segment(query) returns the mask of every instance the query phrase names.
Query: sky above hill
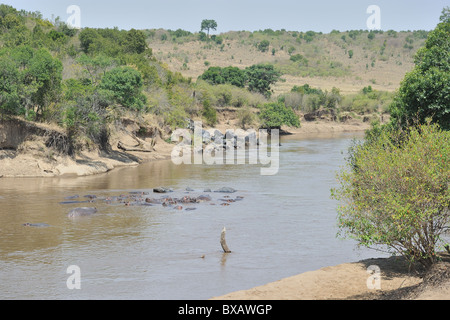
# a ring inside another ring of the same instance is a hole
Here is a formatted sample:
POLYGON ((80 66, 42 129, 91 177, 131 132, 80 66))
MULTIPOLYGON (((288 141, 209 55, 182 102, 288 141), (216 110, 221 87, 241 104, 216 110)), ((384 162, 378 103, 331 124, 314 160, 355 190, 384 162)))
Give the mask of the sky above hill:
POLYGON ((437 25, 442 9, 449 4, 447 0, 307 0, 165 0, 64 0, 0 0, 0 3, 9 4, 20 10, 40 11, 47 20, 59 16, 62 21, 67 21, 71 15, 66 9, 71 5, 77 5, 80 9, 81 27, 110 28, 117 27, 121 29, 156 29, 161 28, 175 30, 179 28, 193 32, 199 31, 202 19, 214 19, 219 24, 216 33, 243 30, 252 31, 270 28, 274 30, 285 29, 289 31, 312 31, 328 33, 333 29, 341 31, 356 29, 367 29, 367 20, 372 14, 366 12, 369 5, 377 5, 380 9, 381 29, 402 31, 411 30, 432 30, 437 25))

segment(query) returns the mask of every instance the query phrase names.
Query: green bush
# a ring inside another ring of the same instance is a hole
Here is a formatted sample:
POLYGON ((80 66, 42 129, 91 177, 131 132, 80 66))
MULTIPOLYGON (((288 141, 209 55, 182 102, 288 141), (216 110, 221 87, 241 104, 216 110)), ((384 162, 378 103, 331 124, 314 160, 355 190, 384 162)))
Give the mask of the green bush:
POLYGON ((341 203, 338 209, 339 236, 354 238, 361 246, 386 250, 390 253, 401 254, 412 262, 419 262, 428 268, 437 261, 437 253, 445 243, 442 237, 450 222, 450 133, 442 130, 436 125, 424 125, 417 128, 413 127, 406 131, 378 130, 367 136, 364 142, 355 144, 351 149, 346 168, 338 174, 339 187, 332 190, 332 196, 341 203))
POLYGON ((217 112, 211 105, 210 101, 207 99, 206 98, 203 102, 203 109, 202 114, 205 119, 207 124, 211 126, 215 125, 217 122, 217 112))
POLYGON ((292 127, 300 127, 300 122, 299 118, 292 109, 288 108, 281 102, 277 102, 275 103, 267 103, 262 106, 259 116, 261 123, 261 127, 265 129, 280 129, 282 125, 286 125, 292 127))
POLYGON ((230 84, 239 87, 244 87, 246 83, 246 75, 245 71, 240 69, 236 67, 229 66, 224 68, 218 67, 211 67, 200 76, 199 78, 208 82, 215 85, 222 84, 230 84))
POLYGON ((109 91, 117 103, 127 108, 138 110, 142 109, 145 106, 146 98, 142 93, 143 80, 140 72, 130 67, 117 67, 105 73, 100 84, 101 89, 109 91))
POLYGON ((257 44, 257 47, 259 51, 263 52, 263 53, 268 51, 269 50, 269 46, 270 44, 268 40, 263 40, 257 44))

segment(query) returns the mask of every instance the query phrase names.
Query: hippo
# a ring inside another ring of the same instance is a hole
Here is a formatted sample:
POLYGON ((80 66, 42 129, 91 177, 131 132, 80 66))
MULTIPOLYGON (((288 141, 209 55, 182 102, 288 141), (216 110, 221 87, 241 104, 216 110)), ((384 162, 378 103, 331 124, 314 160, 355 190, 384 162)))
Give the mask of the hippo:
POLYGON ((22 225, 24 226, 29 227, 33 227, 42 228, 49 227, 51 226, 45 223, 26 223, 24 224, 22 225))
POLYGON ((145 201, 146 203, 155 204, 162 204, 162 201, 157 199, 150 198, 146 198, 145 201))
POLYGON ((76 195, 72 196, 68 196, 63 199, 67 200, 72 200, 80 198, 79 197, 79 195, 76 195))
POLYGON ((89 216, 94 214, 97 213, 97 208, 87 207, 79 207, 81 208, 76 208, 72 210, 68 213, 68 217, 71 218, 86 216, 89 216))
POLYGON ((210 196, 206 195, 201 195, 197 197, 197 202, 207 202, 212 200, 212 198, 210 196))
POLYGON ((60 202, 59 204, 63 204, 64 205, 69 204, 73 204, 88 203, 92 201, 62 201, 64 202, 60 202))
POLYGON ((222 187, 224 188, 219 189, 213 192, 220 193, 235 193, 236 191, 235 189, 227 187, 222 187))
POLYGON ((157 187, 159 188, 154 188, 153 191, 155 193, 167 193, 172 192, 174 191, 170 188, 162 187, 157 187))

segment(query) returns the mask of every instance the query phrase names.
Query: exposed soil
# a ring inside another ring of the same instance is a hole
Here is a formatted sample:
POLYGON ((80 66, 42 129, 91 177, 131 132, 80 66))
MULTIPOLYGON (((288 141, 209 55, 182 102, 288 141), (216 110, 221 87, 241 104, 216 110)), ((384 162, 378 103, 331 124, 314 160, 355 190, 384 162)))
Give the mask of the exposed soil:
POLYGON ((359 262, 343 264, 301 274, 251 289, 235 292, 222 296, 213 298, 213 300, 445 300, 450 299, 450 255, 442 253, 442 261, 433 266, 430 270, 425 271, 417 265, 414 271, 404 259, 397 257, 364 260, 359 262), (376 281, 372 278, 375 274, 368 273, 369 266, 377 266, 380 273, 379 289, 376 285, 376 281))

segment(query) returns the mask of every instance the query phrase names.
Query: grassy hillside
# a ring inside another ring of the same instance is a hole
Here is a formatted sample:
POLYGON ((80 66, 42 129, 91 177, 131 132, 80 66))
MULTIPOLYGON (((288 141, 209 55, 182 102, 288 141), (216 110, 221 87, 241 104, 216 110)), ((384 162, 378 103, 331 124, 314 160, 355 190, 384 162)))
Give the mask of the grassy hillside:
POLYGON ((254 32, 240 31, 233 31, 214 36, 211 41, 200 41, 200 33, 194 34, 180 30, 170 31, 160 29, 158 30, 147 30, 148 42, 158 60, 168 65, 171 70, 179 71, 186 77, 195 79, 211 66, 234 66, 243 68, 260 63, 270 63, 283 73, 284 82, 277 83, 274 88, 276 94, 287 92, 295 85, 309 84, 315 87, 330 90, 334 87, 340 88, 342 93, 354 93, 369 85, 378 90, 393 91, 398 87, 405 74, 412 69, 414 53, 423 45, 428 32, 422 31, 388 32, 349 31, 343 32, 333 31, 329 34, 278 30, 279 31, 267 30, 254 32), (258 46, 265 41, 269 43, 268 48, 258 46), (351 59, 349 52, 354 52, 351 59))

